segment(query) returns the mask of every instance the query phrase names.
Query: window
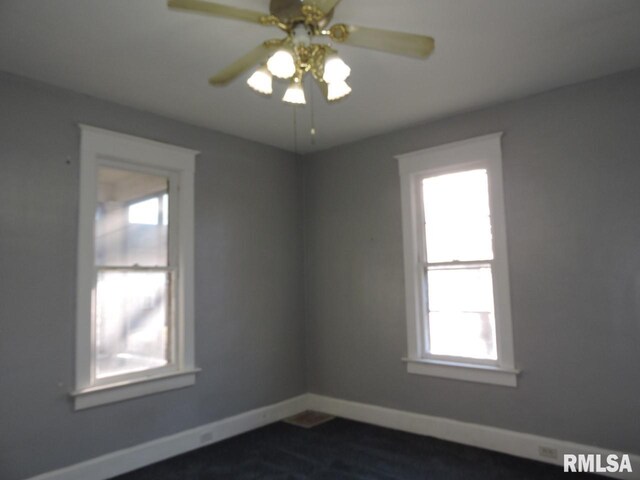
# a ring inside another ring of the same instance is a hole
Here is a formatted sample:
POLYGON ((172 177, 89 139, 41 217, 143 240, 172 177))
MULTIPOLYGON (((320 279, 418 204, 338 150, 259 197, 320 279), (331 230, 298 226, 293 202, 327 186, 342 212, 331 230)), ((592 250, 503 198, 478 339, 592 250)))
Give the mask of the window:
POLYGON ((408 372, 516 387, 518 373, 514 365, 505 225, 503 204, 500 133, 415 152, 397 157, 401 176, 408 338, 408 372))
POLYGON ((80 409, 190 385, 195 382, 193 342, 193 177, 196 152, 173 146, 82 125, 78 281, 77 343, 75 407, 80 409))

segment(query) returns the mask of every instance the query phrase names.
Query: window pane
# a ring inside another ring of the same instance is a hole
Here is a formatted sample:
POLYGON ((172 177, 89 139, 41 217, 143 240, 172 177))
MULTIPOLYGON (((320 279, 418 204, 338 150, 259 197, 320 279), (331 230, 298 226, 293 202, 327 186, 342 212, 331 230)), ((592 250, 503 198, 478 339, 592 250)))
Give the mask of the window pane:
POLYGON ((481 169, 427 178, 422 181, 425 218, 425 233, 428 263, 473 260, 487 260, 493 258, 488 189, 487 170, 481 169))
POLYGON ((159 213, 160 206, 158 197, 155 197, 150 199, 135 203, 128 207, 128 223, 131 224, 154 225, 158 225, 159 213))
POLYGON ((108 266, 167 266, 168 224, 168 184, 168 178, 161 176, 120 169, 100 167, 98 171, 98 201, 95 226, 95 260, 97 265, 108 266))
POLYGON ((495 360, 497 356, 492 275, 490 266, 465 268, 433 268, 428 270, 428 291, 429 313, 428 324, 429 332, 429 354, 495 360))
POLYGON ((98 274, 96 302, 96 377, 101 378, 164 366, 170 361, 168 333, 169 287, 169 274, 165 272, 123 272, 103 271, 98 274))

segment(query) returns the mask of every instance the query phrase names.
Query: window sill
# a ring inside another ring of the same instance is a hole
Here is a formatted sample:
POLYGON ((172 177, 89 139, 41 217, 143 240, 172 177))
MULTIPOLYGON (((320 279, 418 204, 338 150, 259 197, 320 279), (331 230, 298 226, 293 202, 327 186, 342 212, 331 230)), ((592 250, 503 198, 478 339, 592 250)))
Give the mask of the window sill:
POLYGON ((75 410, 80 410, 111 403, 148 395, 165 391, 187 387, 195 384, 195 378, 200 369, 190 369, 178 372, 143 378, 117 383, 86 388, 72 392, 71 395, 74 399, 74 406, 75 410))
POLYGON ((472 364, 465 364, 423 359, 416 359, 404 358, 403 361, 407 363, 407 369, 408 373, 413 374, 427 375, 436 377, 490 384, 513 387, 517 387, 517 377, 520 372, 519 370, 501 367, 472 364))

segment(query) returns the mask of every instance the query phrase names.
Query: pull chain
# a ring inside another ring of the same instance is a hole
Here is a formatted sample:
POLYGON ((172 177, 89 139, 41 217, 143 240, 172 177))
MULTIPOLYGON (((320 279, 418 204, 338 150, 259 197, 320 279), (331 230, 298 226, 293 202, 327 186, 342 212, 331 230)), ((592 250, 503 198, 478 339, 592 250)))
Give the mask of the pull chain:
POLYGON ((294 106, 292 107, 293 111, 293 126, 294 146, 294 153, 297 154, 298 152, 297 128, 297 107, 294 106))
POLYGON ((314 91, 313 85, 310 85, 310 121, 311 129, 310 127, 311 140, 311 144, 315 146, 316 140, 316 130, 315 126, 314 107, 314 100, 313 89, 314 91))

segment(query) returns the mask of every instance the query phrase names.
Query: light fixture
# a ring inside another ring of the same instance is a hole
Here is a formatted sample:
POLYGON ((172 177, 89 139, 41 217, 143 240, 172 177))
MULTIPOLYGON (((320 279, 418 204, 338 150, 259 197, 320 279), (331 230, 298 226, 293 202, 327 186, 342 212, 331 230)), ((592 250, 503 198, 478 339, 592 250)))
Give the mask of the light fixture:
MULTIPOLYGON (((210 84, 216 86, 227 85, 256 65, 266 64, 269 74, 262 67, 249 78, 248 83, 255 90, 268 95, 272 90, 273 77, 288 80, 295 78, 284 97, 285 101, 300 104, 306 104, 301 84, 307 74, 317 82, 326 99, 332 101, 342 98, 351 92, 351 88, 346 82, 351 72, 350 68, 339 56, 333 46, 340 44, 372 49, 392 54, 420 58, 427 58, 434 51, 435 40, 430 36, 350 25, 343 23, 332 23, 333 17, 340 0, 271 0, 268 12, 256 11, 206 0, 168 0, 168 6, 173 9, 248 22, 269 27, 276 27, 287 35, 283 38, 272 38, 264 41, 249 52, 209 79, 210 84)), ((223 3, 234 3, 229 0, 223 3)))
POLYGON ((273 91, 272 84, 272 76, 267 67, 264 65, 255 71, 251 77, 247 80, 247 84, 253 89, 259 93, 267 95, 271 95, 273 91))
POLYGON ((285 49, 281 49, 272 55, 267 62, 267 67, 271 74, 282 79, 289 79, 296 73, 296 65, 292 53, 285 49))
POLYGON ((337 82, 344 82, 349 77, 351 70, 349 66, 335 53, 331 53, 326 58, 324 66, 323 80, 329 84, 337 82))
POLYGON ((250 87, 259 92, 268 95, 273 91, 273 76, 283 79, 291 79, 290 84, 282 100, 287 103, 298 105, 305 105, 306 101, 303 86, 303 79, 308 72, 319 84, 324 93, 326 99, 331 102, 338 100, 350 94, 352 89, 346 82, 352 69, 341 59, 333 48, 323 44, 310 44, 306 45, 302 42, 296 44, 290 39, 265 42, 264 49, 275 51, 268 59, 266 64, 258 68, 250 77, 247 82, 250 87))
POLYGON ((334 81, 336 82, 329 83, 328 86, 327 101, 335 101, 340 99, 351 93, 352 89, 345 81, 334 81))
POLYGON ((287 103, 302 105, 307 104, 302 84, 302 78, 309 72, 323 87, 327 101, 333 101, 338 100, 350 94, 352 90, 345 80, 349 77, 351 69, 338 55, 336 51, 326 45, 316 44, 306 45, 302 42, 295 44, 283 41, 276 44, 277 51, 270 56, 266 64, 254 72, 247 82, 252 89, 264 94, 272 94, 272 76, 283 79, 292 79, 290 84, 282 100, 287 103))
POLYGON ((291 82, 283 98, 283 102, 290 103, 296 105, 302 105, 306 104, 305 96, 302 84, 299 78, 295 77, 291 82))

